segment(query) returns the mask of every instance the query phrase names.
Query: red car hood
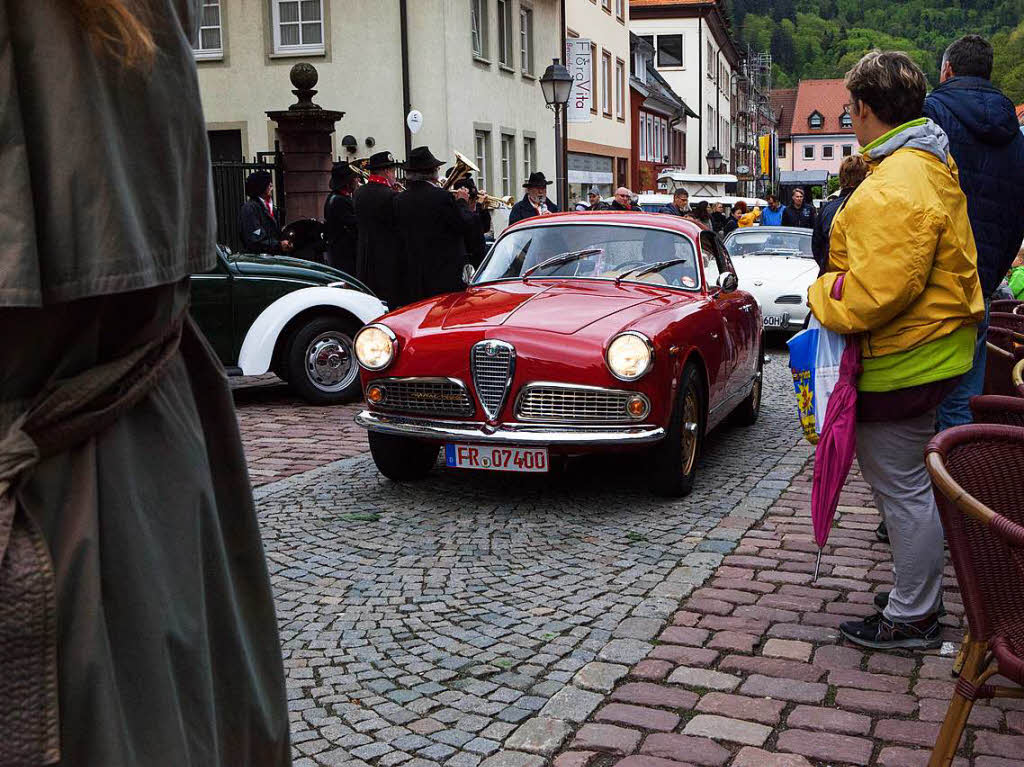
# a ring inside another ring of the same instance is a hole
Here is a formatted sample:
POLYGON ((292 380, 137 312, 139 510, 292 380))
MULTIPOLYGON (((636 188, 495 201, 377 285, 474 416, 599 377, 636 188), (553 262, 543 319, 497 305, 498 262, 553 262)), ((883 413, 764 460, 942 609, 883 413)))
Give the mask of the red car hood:
POLYGON ((565 281, 506 282, 470 288, 464 293, 447 297, 428 314, 424 326, 437 325, 444 330, 453 330, 502 326, 512 328, 542 329, 549 332, 571 335, 600 320, 633 307, 663 298, 667 291, 656 287, 581 280, 565 281))

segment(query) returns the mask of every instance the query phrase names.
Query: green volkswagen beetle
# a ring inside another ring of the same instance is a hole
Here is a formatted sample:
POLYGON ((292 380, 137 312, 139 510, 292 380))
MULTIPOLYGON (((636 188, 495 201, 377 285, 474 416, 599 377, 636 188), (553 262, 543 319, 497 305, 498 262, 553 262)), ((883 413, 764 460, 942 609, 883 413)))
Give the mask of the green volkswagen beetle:
POLYGON ((313 404, 331 404, 353 400, 361 394, 358 367, 353 354, 352 339, 360 327, 387 312, 387 307, 364 285, 346 273, 318 263, 282 256, 232 253, 218 246, 216 267, 211 271, 191 276, 191 311, 230 375, 260 375, 271 371, 289 383, 294 392, 313 404))

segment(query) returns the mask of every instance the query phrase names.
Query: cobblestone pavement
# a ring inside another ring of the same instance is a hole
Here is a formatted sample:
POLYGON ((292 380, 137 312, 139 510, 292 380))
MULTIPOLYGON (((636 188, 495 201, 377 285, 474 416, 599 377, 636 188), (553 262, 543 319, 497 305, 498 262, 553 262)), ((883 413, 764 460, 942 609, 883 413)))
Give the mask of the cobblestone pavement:
POLYGON ((272 375, 257 377, 229 378, 234 395, 252 485, 257 486, 304 472, 330 462, 360 454, 368 450, 365 432, 353 423, 353 417, 361 408, 360 404, 326 407, 309 405, 291 393, 288 386, 272 375))
MULTIPOLYGON (((724 427, 708 438, 695 491, 681 502, 655 498, 646 490, 642 457, 573 461, 565 474, 537 476, 468 473, 438 468, 426 482, 398 486, 380 478, 367 455, 346 459, 259 488, 256 493, 278 606, 297 766, 352 764, 471 767, 528 767, 541 764, 595 711, 619 679, 650 652, 670 617, 799 473, 810 451, 798 441, 788 370, 780 357, 766 368, 765 400, 760 423, 750 428, 724 427)), ((250 405, 242 405, 244 430, 250 405)))
MULTIPOLYGON (((943 619, 945 644, 941 650, 925 653, 864 651, 838 639, 839 622, 872 614, 874 591, 889 589, 892 579, 889 547, 873 537, 879 519, 866 484, 855 474, 846 485, 837 520, 824 555, 819 580, 811 583, 816 549, 809 519, 811 476, 809 465, 772 507, 761 524, 746 532, 718 569, 703 571, 709 580, 691 594, 658 637, 655 649, 625 674, 606 703, 588 716, 584 726, 563 733, 569 746, 554 761, 554 767, 728 765, 735 767, 802 767, 843 764, 914 767, 926 765, 954 687, 950 669, 962 632, 963 608, 951 566, 946 567, 944 600, 949 616, 943 619)), ((975 706, 955 767, 1021 767, 1024 763, 1024 700, 1003 699, 975 706)), ((510 742, 527 751, 539 752, 533 733, 553 729, 549 722, 537 718, 512 735, 510 742)))

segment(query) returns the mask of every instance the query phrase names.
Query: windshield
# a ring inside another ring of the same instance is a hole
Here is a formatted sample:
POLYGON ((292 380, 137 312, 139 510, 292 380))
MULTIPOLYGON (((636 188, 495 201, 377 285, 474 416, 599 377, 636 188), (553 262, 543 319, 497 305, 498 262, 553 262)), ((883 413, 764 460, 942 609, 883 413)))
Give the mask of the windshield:
POLYGON ((534 227, 511 232, 499 239, 477 274, 474 284, 498 280, 519 278, 532 269, 528 279, 549 278, 582 278, 613 279, 622 275, 626 281, 637 281, 695 290, 700 284, 693 243, 683 234, 637 226, 567 224, 534 227), (664 262, 675 260, 679 262, 646 274, 640 274, 645 268, 664 262))
POLYGON ((735 232, 725 239, 725 244, 731 256, 770 255, 788 255, 813 258, 811 243, 812 239, 810 230, 803 232, 798 231, 776 230, 760 227, 735 232))

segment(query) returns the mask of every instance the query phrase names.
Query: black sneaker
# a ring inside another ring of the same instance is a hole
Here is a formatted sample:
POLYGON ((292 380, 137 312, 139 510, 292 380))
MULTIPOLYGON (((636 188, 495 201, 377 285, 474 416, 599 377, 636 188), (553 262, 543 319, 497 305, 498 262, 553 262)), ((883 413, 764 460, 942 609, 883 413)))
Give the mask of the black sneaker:
POLYGON ((889 538, 886 525, 883 520, 876 529, 875 533, 877 540, 883 543, 889 543, 889 538))
POLYGON ((853 621, 842 623, 839 628, 841 633, 850 641, 860 646, 882 650, 901 648, 906 649, 934 649, 940 647, 942 643, 940 626, 935 615, 914 623, 892 622, 879 613, 862 621, 853 621))
MULTIPOLYGON (((879 592, 874 595, 873 603, 880 613, 884 610, 888 603, 890 592, 879 592)), ((944 601, 940 601, 940 605, 937 614, 937 618, 945 617, 947 612, 944 606, 944 601)))

